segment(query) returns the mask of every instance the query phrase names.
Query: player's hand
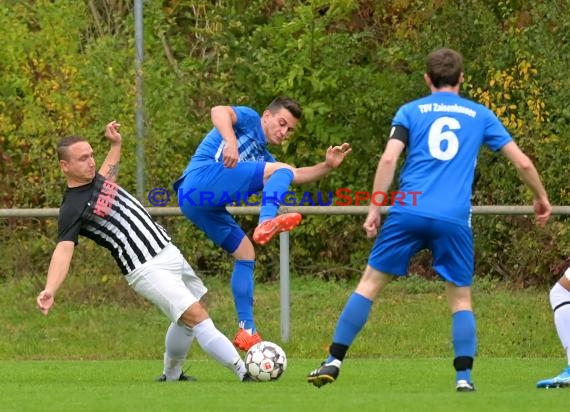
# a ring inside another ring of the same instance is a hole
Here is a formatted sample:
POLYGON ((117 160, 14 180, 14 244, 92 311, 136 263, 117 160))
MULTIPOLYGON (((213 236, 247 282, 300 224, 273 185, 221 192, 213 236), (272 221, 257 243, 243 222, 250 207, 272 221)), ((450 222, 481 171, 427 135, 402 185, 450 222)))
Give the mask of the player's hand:
POLYGON ((368 238, 372 238, 377 236, 379 227, 380 227, 381 221, 380 208, 374 208, 370 209, 364 223, 363 222, 363 227, 366 232, 368 238))
POLYGON ((229 168, 234 168, 237 164, 239 159, 239 155, 236 143, 226 143, 223 150, 223 161, 224 167, 229 168))
POLYGON ((36 301, 38 306, 38 309, 45 315, 47 315, 54 303, 54 298, 53 294, 45 290, 43 290, 38 296, 36 301))
POLYGON ((344 143, 339 146, 329 147, 326 152, 325 162, 329 167, 334 168, 338 167, 342 163, 344 159, 352 150, 349 143, 344 143))
POLYGON ((552 207, 548 199, 534 199, 533 206, 535 214, 537 224, 542 227, 546 224, 550 216, 552 211, 552 207))
POLYGON ((117 121, 112 121, 106 125, 105 131, 105 135, 108 140, 113 144, 114 143, 120 143, 122 139, 121 135, 119 132, 120 125, 117 121))

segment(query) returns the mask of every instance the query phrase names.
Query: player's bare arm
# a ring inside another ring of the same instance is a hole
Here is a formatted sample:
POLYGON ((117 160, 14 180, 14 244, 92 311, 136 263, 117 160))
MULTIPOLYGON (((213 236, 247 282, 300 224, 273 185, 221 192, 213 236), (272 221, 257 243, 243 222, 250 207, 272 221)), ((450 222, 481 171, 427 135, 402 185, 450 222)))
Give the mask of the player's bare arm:
POLYGON ((373 192, 387 192, 392 184, 397 166, 398 159, 405 147, 404 143, 399 140, 394 139, 390 139, 386 145, 385 149, 379 160, 373 184, 373 192))
POLYGON ((121 151, 121 147, 122 137, 119 131, 120 125, 117 121, 112 121, 106 125, 105 132, 105 136, 111 144, 111 148, 108 153, 99 171, 99 173, 109 180, 116 182, 118 176, 121 151))
POLYGON ((53 305, 55 296, 55 295, 68 274, 70 265, 74 251, 74 243, 71 241, 63 241, 58 243, 52 255, 48 271, 45 288, 39 294, 36 301, 39 309, 46 316, 53 305))
POLYGON ((237 147, 237 140, 232 126, 237 122, 237 116, 234 110, 229 106, 216 106, 211 109, 211 119, 214 127, 217 129, 224 140, 225 144, 223 151, 223 162, 225 167, 232 168, 236 166, 239 159, 239 155, 237 147))
POLYGON ((541 181, 539 174, 530 158, 523 152, 515 142, 511 141, 504 146, 501 151, 513 164, 517 170, 521 179, 525 184, 533 192, 534 198, 533 204, 537 223, 541 226, 545 225, 551 215, 552 207, 549 201, 547 193, 541 181))
MULTIPOLYGON (((397 166, 398 159, 405 147, 402 141, 395 139, 389 139, 383 154, 379 160, 373 184, 372 193, 383 192, 387 192, 392 184, 397 166)), ((369 238, 376 237, 381 221, 380 206, 370 202, 368 215, 363 224, 363 228, 369 238)))
POLYGON ((294 178, 293 183, 300 184, 313 182, 318 180, 341 165, 347 155, 351 153, 352 149, 349 143, 344 143, 338 146, 332 146, 327 149, 325 157, 325 161, 312 166, 298 168, 294 170, 294 178))

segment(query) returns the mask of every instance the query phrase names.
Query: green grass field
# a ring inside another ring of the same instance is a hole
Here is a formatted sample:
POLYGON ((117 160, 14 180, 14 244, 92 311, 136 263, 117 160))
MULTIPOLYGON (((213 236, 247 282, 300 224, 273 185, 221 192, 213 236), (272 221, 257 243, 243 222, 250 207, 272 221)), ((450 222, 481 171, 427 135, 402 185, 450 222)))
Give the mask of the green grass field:
POLYGON ((536 411, 563 410, 567 404, 569 390, 539 390, 533 387, 537 378, 550 374, 560 366, 560 360, 544 359, 512 359, 486 358, 478 359, 476 377, 477 393, 454 393, 449 359, 359 359, 346 362, 338 381, 318 389, 305 382, 304 375, 315 366, 316 360, 292 358, 288 369, 279 381, 266 383, 239 383, 229 371, 208 360, 195 361, 189 371, 200 379, 194 382, 156 383, 148 379, 156 372, 156 361, 0 361, 4 378, 0 384, 0 410, 5 411, 233 411, 424 411, 536 411))
MULTIPOLYGON (((291 295, 291 335, 288 342, 280 341, 279 284, 258 284, 256 291, 257 321, 264 337, 282 345, 289 357, 289 368, 278 382, 242 384, 228 371, 207 358, 196 344, 188 361, 189 373, 198 376, 199 382, 156 383, 152 380, 161 373, 164 333, 169 322, 152 306, 139 299, 117 275, 116 281, 80 275, 69 279, 62 289, 53 312, 46 318, 35 309, 35 297, 44 280, 4 281, 0 288, 0 367, 4 378, 0 383, 0 411, 176 411, 180 410, 227 411, 384 411, 542 411, 565 407, 570 390, 539 390, 534 387, 537 380, 557 374, 565 365, 562 349, 553 326, 546 290, 509 290, 498 284, 482 281, 475 284, 474 297, 478 325, 479 351, 473 376, 477 393, 455 393, 450 336, 450 320, 442 284, 413 277, 389 286, 387 292, 375 305, 368 323, 349 352, 338 382, 318 389, 305 382, 305 375, 323 360, 338 316, 354 284, 293 277, 291 295)), ((210 288, 210 312, 219 329, 231 337, 236 330, 228 280, 207 277, 205 281, 210 288)))

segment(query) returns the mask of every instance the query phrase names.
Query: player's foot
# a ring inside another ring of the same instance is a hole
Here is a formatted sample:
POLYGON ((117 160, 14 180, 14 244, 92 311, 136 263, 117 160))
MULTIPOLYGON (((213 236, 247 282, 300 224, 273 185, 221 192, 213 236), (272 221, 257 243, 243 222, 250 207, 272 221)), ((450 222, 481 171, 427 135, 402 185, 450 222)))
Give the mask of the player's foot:
MULTIPOLYGON (((183 372, 182 371, 177 381, 197 381, 197 379, 196 377, 187 375, 183 372)), ((166 382, 167 380, 166 376, 167 375, 163 374, 155 380, 158 382, 166 382)))
POLYGON ((233 343, 235 347, 243 351, 247 351, 254 345, 262 341, 261 336, 256 332, 252 334, 246 330, 241 327, 234 338, 233 343))
POLYGON ((315 386, 319 388, 324 385, 333 382, 337 379, 340 372, 340 368, 336 366, 331 364, 327 364, 323 363, 319 368, 309 373, 307 377, 307 381, 315 386))
POLYGON ((473 383, 466 380, 458 380, 456 383, 456 391, 459 392, 473 392, 475 391, 475 387, 473 383))
POLYGON ((241 382, 247 383, 252 382, 256 382, 256 380, 247 372, 243 377, 241 382))
POLYGON ((253 235, 253 240, 260 245, 264 245, 276 234, 282 232, 289 231, 296 227, 302 221, 302 215, 298 213, 287 213, 276 216, 275 218, 267 220, 259 224, 256 228, 253 235))
POLYGON ((542 381, 537 382, 536 387, 539 388, 546 388, 544 389, 553 388, 559 388, 570 387, 570 366, 569 366, 561 372, 559 375, 553 378, 541 380, 542 381))

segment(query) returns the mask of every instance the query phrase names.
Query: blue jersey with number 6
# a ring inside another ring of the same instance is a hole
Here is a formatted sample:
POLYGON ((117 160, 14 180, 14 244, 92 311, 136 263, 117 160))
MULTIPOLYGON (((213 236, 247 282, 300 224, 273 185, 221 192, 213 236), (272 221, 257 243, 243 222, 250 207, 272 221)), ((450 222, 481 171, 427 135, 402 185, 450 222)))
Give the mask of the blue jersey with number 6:
POLYGON ((400 191, 405 193, 414 192, 422 192, 414 196, 406 195, 402 205, 397 200, 390 212, 402 212, 440 219, 465 225, 470 225, 472 187, 477 157, 481 146, 486 145, 493 151, 499 150, 513 139, 494 113, 484 106, 450 92, 435 92, 428 96, 410 102, 400 107, 393 120, 392 126, 400 126, 408 129, 407 157, 400 175, 400 191))

